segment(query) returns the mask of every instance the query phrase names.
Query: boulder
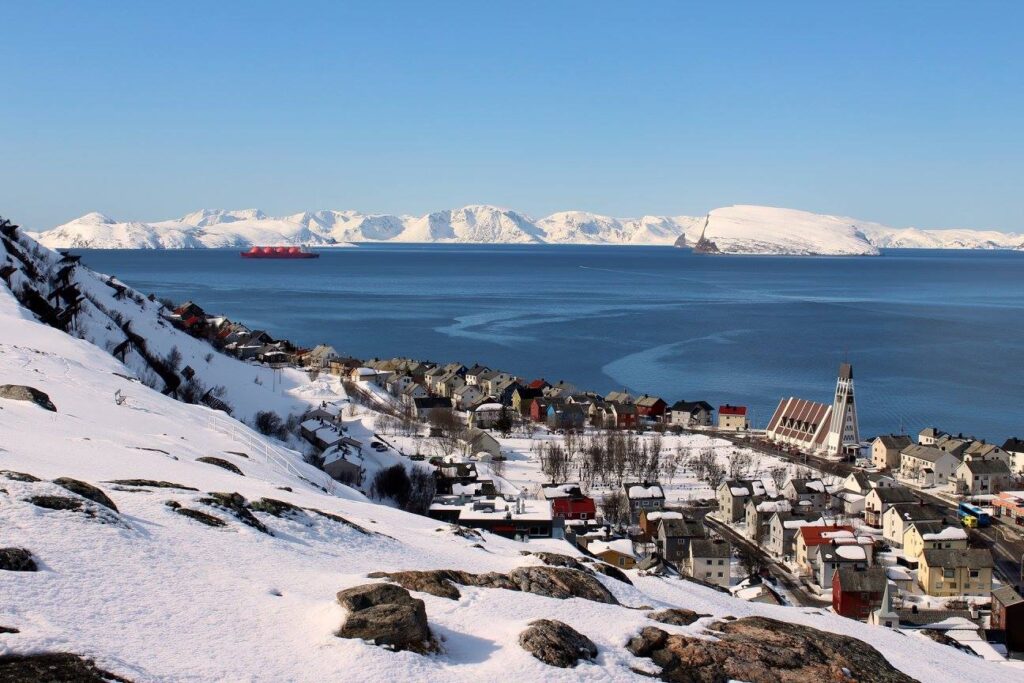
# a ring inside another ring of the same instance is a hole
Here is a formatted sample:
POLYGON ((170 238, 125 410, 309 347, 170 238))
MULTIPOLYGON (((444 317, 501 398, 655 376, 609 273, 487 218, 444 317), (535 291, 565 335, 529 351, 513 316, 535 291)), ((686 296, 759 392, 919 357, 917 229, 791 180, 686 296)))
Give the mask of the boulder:
POLYGON ((576 559, 567 555, 557 553, 540 551, 534 552, 523 551, 522 554, 527 555, 532 555, 539 558, 545 565, 563 567, 589 572, 589 569, 576 559))
POLYGON ((65 496, 45 495, 31 496, 28 501, 39 507, 56 510, 63 510, 78 511, 83 509, 83 503, 78 499, 65 496))
POLYGON ((694 623, 701 618, 711 616, 711 615, 697 613, 691 610, 680 608, 673 608, 655 612, 651 612, 646 615, 649 619, 670 625, 681 626, 688 626, 694 623))
POLYGON ((290 503, 276 499, 263 497, 256 501, 252 502, 250 506, 252 510, 267 513, 279 518, 289 514, 299 513, 301 508, 290 503))
POLYGON ((608 604, 618 604, 617 600, 605 586, 593 576, 577 570, 558 567, 519 567, 509 572, 508 578, 518 586, 522 591, 539 595, 561 599, 576 597, 608 604))
POLYGON ((44 682, 81 683, 130 683, 125 679, 96 667, 94 661, 75 654, 59 653, 40 653, 25 655, 12 654, 0 655, 0 681, 7 683, 33 683, 44 682))
POLYGON ((561 621, 542 619, 533 622, 519 635, 519 644, 536 658, 549 665, 564 668, 573 667, 581 660, 593 660, 597 655, 597 647, 590 639, 561 621))
POLYGON ((0 386, 0 398, 31 402, 44 409, 52 412, 56 412, 56 408, 47 394, 30 386, 5 384, 0 386))
POLYGON ((424 602, 411 596, 407 590, 391 584, 367 584, 340 591, 337 596, 340 604, 351 612, 336 635, 343 638, 361 639, 396 650, 407 650, 424 654, 438 649, 429 629, 424 602))
POLYGON ((100 489, 90 484, 75 479, 64 477, 54 480, 54 483, 63 488, 91 501, 104 506, 116 512, 118 511, 117 507, 109 497, 100 489))
POLYGON ((0 625, 0 634, 16 634, 20 633, 20 630, 14 627, 11 627, 0 625))
POLYGON ((123 480, 113 480, 107 483, 125 486, 153 488, 167 488, 194 491, 199 489, 183 485, 170 482, 144 479, 125 479, 123 480))
POLYGON ((227 525, 225 521, 219 518, 201 511, 179 506, 171 506, 176 513, 211 527, 223 527, 227 525))
POLYGON ((619 604, 613 595, 593 576, 582 571, 560 567, 536 567, 522 567, 514 569, 506 575, 494 572, 478 574, 457 570, 406 571, 389 573, 377 572, 369 574, 369 578, 386 578, 409 590, 423 592, 440 597, 456 600, 462 596, 456 585, 514 590, 561 599, 577 597, 608 604, 619 604))
POLYGON ((876 649, 860 640, 804 626, 762 617, 747 617, 730 621, 718 621, 708 627, 715 640, 668 633, 655 627, 646 627, 626 645, 634 656, 649 658, 662 669, 661 680, 691 683, 742 680, 751 683, 815 683, 822 681, 870 681, 880 683, 912 683, 913 679, 894 668, 876 649))
POLYGON ((26 549, 17 547, 8 547, 6 548, 0 548, 0 570, 26 572, 36 572, 38 568, 30 551, 26 549))

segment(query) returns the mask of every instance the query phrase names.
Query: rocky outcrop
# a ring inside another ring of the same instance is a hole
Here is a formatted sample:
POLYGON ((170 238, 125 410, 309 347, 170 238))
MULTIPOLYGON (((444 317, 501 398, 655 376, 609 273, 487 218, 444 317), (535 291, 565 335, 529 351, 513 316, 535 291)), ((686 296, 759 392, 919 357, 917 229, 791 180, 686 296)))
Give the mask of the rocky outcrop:
POLYGON ((606 576, 627 584, 633 586, 632 582, 625 573, 616 567, 603 562, 594 562, 591 566, 595 572, 606 576))
POLYGON ((28 501, 39 507, 55 510, 80 511, 84 508, 83 503, 78 499, 65 496, 47 495, 37 495, 29 498, 28 501))
POLYGON ((30 551, 26 549, 17 547, 10 547, 6 548, 0 548, 0 570, 8 571, 29 572, 36 572, 38 568, 30 551))
POLYGON ((100 489, 90 484, 75 479, 64 477, 54 480, 54 483, 63 488, 91 501, 104 506, 116 512, 118 511, 117 507, 109 497, 100 489))
POLYGON ((298 506, 277 499, 267 498, 262 498, 257 501, 252 502, 250 506, 252 510, 267 513, 279 518, 287 515, 300 513, 302 509, 298 506))
POLYGON ((30 386, 5 384, 7 385, 0 385, 0 398, 30 402, 46 410, 53 412, 57 410, 47 394, 30 386))
POLYGON ((266 534, 273 535, 267 527, 253 515, 248 506, 246 499, 240 494, 236 492, 230 493, 221 493, 215 492, 209 494, 210 497, 198 499, 200 503, 225 510, 237 518, 241 522, 266 534))
POLYGON ((367 584, 343 590, 337 594, 338 602, 350 613, 336 635, 343 638, 360 639, 397 650, 407 650, 423 654, 437 650, 437 645, 429 629, 424 602, 411 596, 406 589, 390 584, 367 584))
POLYGON ((38 683, 43 681, 69 683, 129 683, 128 680, 98 668, 92 660, 70 653, 38 653, 27 655, 8 654, 0 656, 0 681, 7 683, 38 683))
POLYGON ((177 489, 191 491, 196 491, 199 489, 183 485, 170 482, 144 479, 125 479, 121 480, 114 480, 107 483, 125 486, 151 488, 162 488, 177 489))
POLYGON ((227 524, 224 520, 201 511, 183 507, 175 501, 167 501, 166 505, 176 513, 211 527, 225 527, 227 524))
POLYGON ((41 481, 40 479, 30 474, 8 470, 0 470, 0 475, 10 480, 32 483, 41 481))
POLYGON ((570 568, 582 571, 589 572, 589 569, 578 560, 570 556, 557 553, 540 551, 536 552, 522 551, 522 555, 531 555, 540 559, 545 565, 570 568))
POLYGON ((751 683, 818 683, 822 681, 868 681, 880 683, 910 683, 914 680, 896 669, 875 649, 860 640, 808 627, 761 617, 747 617, 730 621, 717 621, 709 627, 714 640, 671 634, 654 627, 645 627, 628 643, 627 648, 635 656, 649 658, 662 669, 661 680, 685 683, 724 683, 730 680, 742 680, 751 683))
POLYGON ((210 456, 203 456, 195 459, 196 461, 217 466, 244 477, 244 474, 236 465, 221 458, 210 456))
POLYGON ((663 623, 676 626, 688 626, 694 623, 701 618, 712 616, 707 614, 700 614, 688 609, 678 608, 669 609, 648 613, 647 618, 663 623))
POLYGON ((456 570, 407 571, 390 573, 376 572, 370 574, 369 578, 386 578, 408 589, 450 599, 458 599, 461 595, 456 585, 515 590, 560 599, 576 597, 608 604, 619 604, 611 592, 593 576, 582 571, 560 567, 521 567, 514 569, 506 575, 494 572, 477 574, 456 570))
POLYGON ((533 622, 519 635, 519 644, 536 658, 549 665, 564 668, 573 667, 581 660, 593 660, 597 655, 597 647, 590 639, 561 621, 542 619, 533 622))

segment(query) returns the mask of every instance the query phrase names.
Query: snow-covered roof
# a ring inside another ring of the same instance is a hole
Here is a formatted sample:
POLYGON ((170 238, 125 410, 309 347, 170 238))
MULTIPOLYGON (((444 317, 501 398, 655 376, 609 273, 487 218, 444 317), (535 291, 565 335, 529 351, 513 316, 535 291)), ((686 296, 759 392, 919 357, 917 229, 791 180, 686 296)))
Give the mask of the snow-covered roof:
POLYGON ((493 402, 482 404, 476 407, 474 412, 501 411, 505 407, 500 403, 493 402))
POLYGON ((664 519, 683 519, 683 513, 676 511, 654 511, 646 513, 646 519, 649 521, 656 521, 664 519))
POLYGON ((948 526, 938 532, 926 533, 922 535, 922 539, 926 541, 965 540, 969 537, 965 530, 961 528, 952 526, 948 526))
POLYGON ((599 555, 607 551, 612 551, 635 558, 632 541, 625 539, 617 539, 609 541, 591 541, 586 548, 595 555, 599 555))
POLYGON ((647 485, 649 486, 637 485, 631 485, 628 489, 628 497, 631 499, 641 499, 664 498, 664 492, 659 484, 647 485))
POLYGON ((835 548, 835 552, 838 556, 848 560, 866 560, 866 552, 860 545, 841 545, 835 548))

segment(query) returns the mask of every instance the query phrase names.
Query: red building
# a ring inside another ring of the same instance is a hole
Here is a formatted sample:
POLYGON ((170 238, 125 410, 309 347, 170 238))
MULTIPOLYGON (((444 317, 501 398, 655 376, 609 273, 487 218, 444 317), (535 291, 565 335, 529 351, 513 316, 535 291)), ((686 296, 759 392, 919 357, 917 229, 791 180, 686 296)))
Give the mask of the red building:
POLYGON ((578 484, 544 484, 543 489, 543 494, 546 500, 550 501, 552 508, 552 515, 553 519, 574 520, 592 520, 596 518, 596 507, 593 499, 583 494, 578 484))
POLYGON ((529 411, 530 420, 534 422, 546 422, 548 407, 550 405, 550 401, 543 400, 539 398, 535 398, 530 402, 529 411))
POLYGON ((654 419, 661 418, 664 414, 668 404, 661 398, 644 394, 635 401, 636 408, 638 416, 654 419))
POLYGON ((1007 585, 992 591, 992 603, 991 626, 993 630, 1003 631, 1005 635, 1005 644, 1009 651, 1014 652, 1024 651, 1024 599, 1012 587, 1007 585))
POLYGON ((884 592, 887 580, 885 569, 879 566, 875 566, 862 570, 857 570, 850 568, 841 568, 834 573, 832 581, 833 597, 833 609, 836 613, 849 618, 863 621, 867 619, 871 612, 881 607, 884 592))

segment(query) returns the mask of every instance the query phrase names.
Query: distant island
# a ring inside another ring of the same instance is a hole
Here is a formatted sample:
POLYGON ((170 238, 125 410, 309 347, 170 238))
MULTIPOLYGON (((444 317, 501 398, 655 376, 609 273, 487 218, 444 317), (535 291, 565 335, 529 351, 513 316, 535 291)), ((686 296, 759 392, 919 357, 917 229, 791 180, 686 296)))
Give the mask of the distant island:
POLYGON ((153 222, 119 221, 95 212, 48 230, 30 234, 49 248, 114 249, 168 249, 249 248, 254 245, 334 247, 360 243, 567 244, 695 247, 695 251, 706 253, 782 255, 877 255, 882 248, 969 249, 1024 249, 1024 235, 991 230, 895 228, 856 219, 774 207, 738 205, 715 209, 704 216, 651 216, 623 219, 579 211, 558 212, 537 220, 510 209, 484 205, 472 205, 416 217, 327 210, 274 218, 258 210, 201 210, 180 218, 153 222))

